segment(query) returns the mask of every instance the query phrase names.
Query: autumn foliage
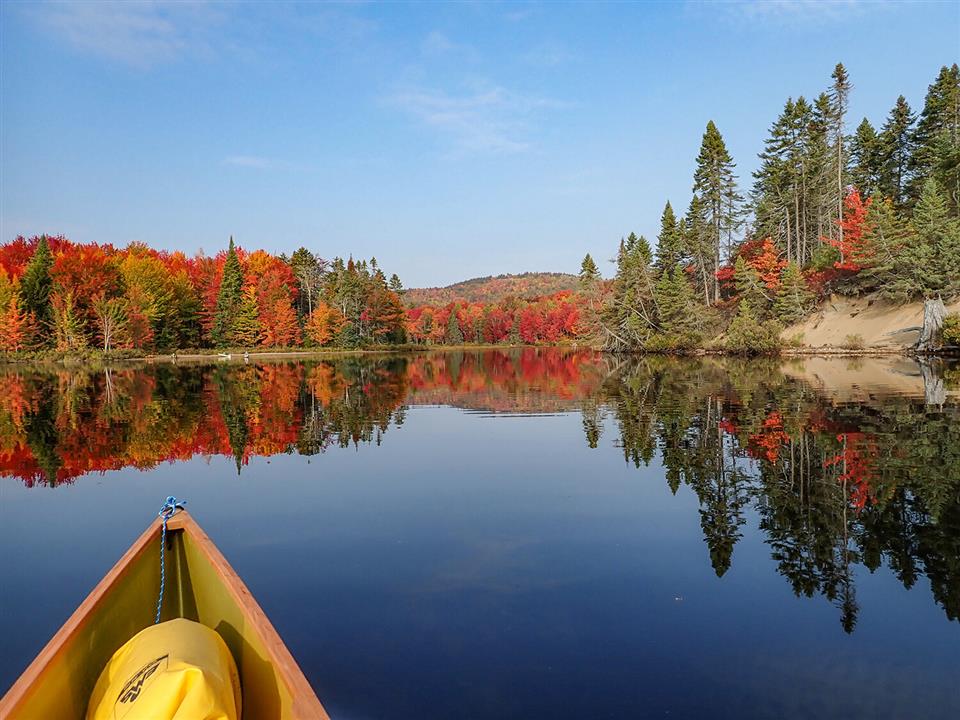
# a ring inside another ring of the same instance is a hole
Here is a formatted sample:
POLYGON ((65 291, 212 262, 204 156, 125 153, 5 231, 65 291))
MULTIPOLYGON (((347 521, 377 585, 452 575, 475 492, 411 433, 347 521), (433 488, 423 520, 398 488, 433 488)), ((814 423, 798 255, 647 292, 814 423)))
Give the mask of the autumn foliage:
POLYGON ((734 276, 734 265, 737 257, 742 257, 748 266, 756 272, 763 285, 769 290, 776 290, 779 286, 782 273, 789 262, 782 256, 771 237, 761 239, 749 240, 740 245, 729 263, 720 268, 716 274, 722 285, 729 290, 733 286, 734 276))
POLYGON ((466 343, 548 344, 573 341, 578 337, 582 297, 568 291, 526 301, 510 298, 498 303, 487 304, 456 302, 440 307, 426 305, 412 308, 407 313, 408 336, 416 342, 424 344, 443 344, 447 339, 452 315, 466 343))
POLYGON ((855 273, 871 265, 874 253, 867 236, 869 230, 867 215, 873 199, 862 200, 859 190, 853 189, 844 200, 843 220, 837 223, 842 230, 842 236, 835 238, 823 237, 822 241, 836 249, 840 258, 832 264, 837 270, 855 273))
POLYGON ((50 260, 34 272, 42 292, 35 304, 44 312, 32 315, 22 301, 20 283, 41 245, 41 237, 19 238, 0 247, 0 351, 15 351, 32 347, 74 351, 86 348, 156 350, 234 345, 239 346, 289 347, 304 344, 350 346, 402 342, 406 323, 405 310, 398 294, 391 289, 375 261, 323 262, 302 249, 294 256, 300 263, 260 250, 249 252, 231 246, 235 294, 226 305, 220 300, 228 251, 211 256, 158 251, 138 242, 121 249, 94 243, 75 243, 60 236, 44 237, 50 260), (231 332, 216 336, 218 312, 231 332), (303 283, 309 281, 309 303, 302 302, 303 283), (304 269, 303 258, 308 257, 310 266, 304 269))

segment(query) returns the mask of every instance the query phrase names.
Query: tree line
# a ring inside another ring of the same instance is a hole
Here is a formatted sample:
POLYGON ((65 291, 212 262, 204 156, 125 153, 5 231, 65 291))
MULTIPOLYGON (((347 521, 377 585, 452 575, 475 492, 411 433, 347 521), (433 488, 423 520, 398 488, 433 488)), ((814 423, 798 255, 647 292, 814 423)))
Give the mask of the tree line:
POLYGON ((232 237, 226 250, 213 256, 160 252, 138 242, 119 250, 109 245, 73 243, 65 238, 42 236, 28 240, 22 237, 0 247, 0 351, 40 350, 81 351, 89 348, 155 350, 194 348, 329 346, 349 348, 403 342, 406 338, 402 286, 396 274, 388 279, 375 260, 323 260, 301 247, 288 258, 259 250, 249 253, 235 246, 232 237))
POLYGON ((900 95, 879 131, 865 117, 852 135, 847 133, 849 100, 853 85, 842 63, 832 73, 832 84, 811 102, 802 96, 788 99, 765 139, 751 189, 744 195, 735 172, 735 164, 714 121, 707 123, 696 162, 691 199, 682 217, 666 202, 654 251, 645 237, 632 234, 619 243, 614 280, 602 281, 594 260, 587 254, 579 271, 585 306, 582 331, 612 350, 684 350, 722 337, 718 347, 745 353, 779 348, 782 329, 804 317, 825 294, 878 292, 894 301, 960 294, 960 68, 943 66, 929 89, 919 116, 900 95))

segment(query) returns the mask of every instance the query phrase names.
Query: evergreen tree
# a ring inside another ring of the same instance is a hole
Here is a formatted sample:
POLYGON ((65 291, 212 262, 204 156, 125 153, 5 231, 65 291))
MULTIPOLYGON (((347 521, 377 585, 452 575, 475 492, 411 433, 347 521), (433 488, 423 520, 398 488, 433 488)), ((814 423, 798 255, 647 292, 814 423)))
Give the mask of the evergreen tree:
MULTIPOLYGON (((834 81, 830 91, 832 128, 835 157, 835 162, 837 199, 836 216, 838 223, 843 221, 843 200, 845 193, 846 156, 844 150, 845 117, 849 102, 849 96, 853 88, 847 72, 842 63, 837 63, 831 76, 834 81)), ((840 226, 840 240, 843 241, 843 230, 840 226)))
POLYGON ((826 94, 821 94, 812 107, 803 97, 787 101, 781 114, 773 125, 760 155, 761 165, 754 174, 755 180, 751 195, 755 220, 753 234, 759 237, 772 237, 786 252, 787 258, 803 263, 810 259, 818 246, 820 237, 832 231, 837 193, 833 166, 835 157, 828 143, 833 111, 831 102, 826 94))
POLYGON ((613 307, 606 324, 609 348, 617 350, 626 350, 641 347, 657 325, 653 288, 652 252, 646 238, 631 233, 625 241, 621 241, 617 259, 617 270, 613 284, 613 307))
POLYGON ((929 86, 924 106, 914 132, 915 151, 911 159, 912 181, 910 189, 911 198, 918 199, 922 193, 925 181, 932 176, 940 183, 947 193, 952 213, 957 214, 960 201, 960 67, 954 63, 951 67, 943 66, 934 83, 929 86))
POLYGON ((50 272, 53 265, 53 257, 49 247, 47 236, 42 235, 24 272, 20 285, 20 295, 24 312, 31 314, 42 327, 49 323, 51 318, 50 295, 52 284, 52 280, 50 272))
POLYGON ((261 338, 261 330, 259 318, 259 305, 255 286, 249 285, 244 288, 241 300, 233 318, 231 331, 230 344, 245 347, 251 347, 257 345, 261 338))
POLYGON ((907 198, 908 168, 913 149, 913 138, 912 127, 915 117, 905 98, 901 95, 898 99, 879 135, 879 146, 881 158, 881 170, 880 181, 877 188, 885 196, 891 198, 898 207, 903 205, 907 198))
POLYGON ((670 202, 666 202, 661 218, 661 229, 657 239, 656 260, 656 268, 662 272, 670 269, 683 260, 683 243, 682 224, 678 222, 670 202))
POLYGON ((742 200, 736 189, 736 177, 733 171, 735 166, 722 137, 712 119, 707 125, 696 162, 693 191, 702 201, 709 230, 710 251, 712 256, 710 267, 712 274, 712 297, 714 302, 720 301, 719 283, 715 273, 720 268, 722 248, 729 252, 734 236, 743 221, 740 208, 742 200))
POLYGON ((813 305, 813 294, 809 289, 798 264, 790 261, 784 270, 774 302, 774 312, 778 319, 786 325, 792 324, 802 319, 813 305))
POLYGON ((668 269, 663 272, 657 282, 654 289, 657 304, 660 330, 665 333, 689 333, 695 331, 699 323, 696 296, 683 268, 676 264, 672 269, 668 269))
POLYGON ((582 262, 579 277, 581 287, 589 287, 600 277, 598 269, 591 255, 587 253, 582 262))
POLYGON ((699 196, 695 194, 692 198, 685 218, 682 236, 684 240, 684 255, 691 258, 694 268, 694 280, 698 297, 702 296, 705 304, 710 305, 711 291, 716 274, 713 268, 714 257, 710 229, 705 213, 704 205, 699 196))
POLYGON ((444 338, 444 342, 449 345, 462 345, 464 342, 464 335, 460 325, 456 306, 453 306, 450 311, 444 338))
POLYGON ((762 315, 769 300, 758 273, 752 266, 748 264, 742 255, 737 255, 734 266, 734 280, 741 305, 748 304, 756 317, 762 315))
POLYGON ((760 322, 754 313, 751 303, 741 302, 733 319, 727 330, 725 343, 726 349, 732 352, 744 354, 762 354, 776 352, 780 346, 779 334, 781 330, 780 326, 774 321, 760 322))
POLYGON ((402 296, 405 291, 398 275, 395 273, 390 276, 388 288, 398 295, 402 296))
POLYGON ((864 195, 873 193, 880 189, 881 177, 883 170, 882 153, 878 134, 868 119, 864 118, 856 130, 850 144, 850 151, 852 163, 850 178, 854 186, 864 195))
POLYGON ((912 224, 915 235, 914 244, 929 247, 932 258, 932 266, 921 265, 918 269, 924 279, 924 294, 943 292, 947 294, 960 290, 960 222, 949 216, 948 205, 942 189, 934 178, 929 178, 925 184, 922 193, 913 213, 912 224))
POLYGON ((309 317, 312 313, 314 305, 317 300, 323 277, 323 272, 327 262, 318 259, 314 254, 304 247, 300 247, 292 255, 289 263, 297 280, 298 286, 297 307, 300 317, 309 317))
POLYGON ((838 232, 834 208, 843 202, 845 187, 837 188, 834 168, 836 155, 830 143, 830 132, 833 106, 829 93, 823 92, 815 99, 806 146, 806 163, 809 167, 808 178, 804 180, 804 205, 806 209, 801 251, 795 258, 803 264, 808 261, 821 246, 823 236, 833 237, 838 232))
POLYGON ((897 258, 910 237, 910 231, 894 208, 892 199, 877 192, 871 197, 864 225, 864 233, 865 245, 871 249, 871 264, 857 275, 857 280, 861 289, 865 291, 880 290, 889 295, 896 295, 898 291, 890 289, 888 282, 898 262, 897 258))
POLYGON ((231 342, 234 318, 242 297, 243 273, 231 235, 217 299, 213 330, 211 336, 214 345, 218 347, 224 347, 231 342))
POLYGON ((956 279, 960 274, 960 232, 957 221, 949 216, 946 200, 936 181, 929 177, 914 210, 910 225, 911 234, 895 256, 889 278, 883 287, 884 294, 899 299, 926 297, 950 291, 959 285, 956 279))

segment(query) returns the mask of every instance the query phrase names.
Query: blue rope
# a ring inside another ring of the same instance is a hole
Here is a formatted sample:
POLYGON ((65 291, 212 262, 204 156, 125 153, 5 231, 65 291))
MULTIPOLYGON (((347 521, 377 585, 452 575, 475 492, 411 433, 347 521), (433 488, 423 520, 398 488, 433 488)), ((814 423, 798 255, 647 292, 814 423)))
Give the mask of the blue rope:
POLYGON ((164 504, 158 514, 162 519, 162 527, 160 551, 160 587, 155 620, 155 624, 160 624, 161 611, 165 586, 165 549, 167 530, 167 522, 174 514, 186 504, 186 500, 179 500, 172 496, 168 496, 164 504))

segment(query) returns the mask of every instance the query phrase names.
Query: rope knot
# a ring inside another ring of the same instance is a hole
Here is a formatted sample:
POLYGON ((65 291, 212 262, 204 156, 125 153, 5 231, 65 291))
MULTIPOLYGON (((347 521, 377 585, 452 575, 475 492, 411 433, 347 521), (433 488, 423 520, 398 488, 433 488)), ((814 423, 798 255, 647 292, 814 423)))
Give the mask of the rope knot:
POLYGON ((168 496, 161 509, 158 514, 158 516, 168 520, 171 517, 179 510, 184 509, 186 502, 185 500, 180 500, 172 496, 168 496))

